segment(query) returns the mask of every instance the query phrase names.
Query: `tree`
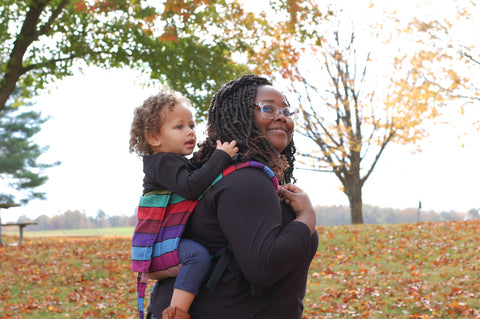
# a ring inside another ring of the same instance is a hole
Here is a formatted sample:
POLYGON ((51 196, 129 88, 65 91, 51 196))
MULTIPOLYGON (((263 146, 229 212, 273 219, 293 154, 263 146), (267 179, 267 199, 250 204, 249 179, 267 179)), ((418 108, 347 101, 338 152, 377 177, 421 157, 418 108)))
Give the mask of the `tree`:
POLYGON ((63 215, 63 223, 62 228, 65 229, 86 229, 91 227, 91 226, 88 221, 88 219, 85 213, 81 213, 80 211, 76 210, 75 211, 67 210, 63 215))
POLYGON ((254 13, 245 11, 239 0, 196 0, 192 1, 172 0, 153 1, 143 0, 0 0, 0 62, 0 111, 15 88, 21 92, 12 102, 16 106, 46 88, 55 81, 72 74, 78 68, 79 62, 104 68, 117 67, 137 68, 186 95, 193 101, 197 109, 204 115, 211 95, 224 83, 252 69, 258 73, 264 67, 276 72, 278 66, 286 64, 293 49, 287 34, 297 34, 297 40, 320 36, 310 26, 319 24, 326 17, 312 0, 281 0, 271 1, 269 7, 271 15, 257 9, 254 13))
POLYGON ((468 218, 472 220, 475 219, 479 219, 480 217, 479 211, 477 209, 473 208, 471 209, 467 212, 468 214, 468 218))
MULTIPOLYGON (((173 0, 168 0, 158 4, 158 8, 149 5, 150 1, 126 0, 95 1, 75 0, 0 0, 1 7, 0 12, 0 111, 4 108, 9 98, 14 106, 20 105, 55 81, 72 74, 76 68, 74 62, 83 61, 87 65, 96 65, 104 68, 115 67, 131 67, 140 69, 150 73, 152 78, 158 79, 190 97, 197 106, 205 111, 206 105, 205 99, 220 85, 246 70, 245 66, 232 62, 231 49, 221 38, 199 38, 207 32, 192 33, 199 29, 206 29, 209 24, 215 25, 222 17, 214 10, 219 7, 227 8, 227 4, 222 1, 217 5, 206 0, 194 1, 196 5, 173 0), (201 13, 193 16, 193 11, 199 9, 201 13), (16 90, 20 93, 13 98, 12 93, 16 90)), ((236 13, 227 11, 226 17, 236 13)))
MULTIPOLYGON (((326 7, 327 19, 319 23, 311 23, 321 15, 308 19, 308 1, 298 2, 292 2, 291 21, 302 21, 297 23, 286 23, 281 26, 273 25, 269 28, 270 42, 276 44, 259 51, 257 60, 264 63, 254 63, 257 71, 287 79, 287 86, 298 97, 302 110, 303 117, 297 124, 298 131, 314 142, 316 149, 301 153, 299 162, 307 169, 332 172, 337 176, 350 203, 352 223, 363 223, 362 202, 362 188, 376 166, 387 145, 395 143, 415 145, 420 151, 419 141, 428 135, 427 125, 435 122, 451 101, 459 97, 468 83, 453 68, 441 63, 448 60, 444 51, 436 50, 408 24, 412 21, 401 20, 394 9, 384 12, 371 24, 367 22, 362 29, 357 28, 352 32, 354 22, 333 7, 326 7), (436 71, 443 76, 434 81, 436 71)), ((472 45, 468 47, 471 53, 476 52, 478 41, 472 40, 472 45)), ((465 16, 475 22, 473 11, 465 16)), ((452 65, 456 65, 456 56, 451 56, 452 65)), ((375 9, 375 3, 370 3, 370 10, 375 9)), ((477 7, 472 1, 464 0, 473 6, 477 7)), ((479 97, 476 92, 470 97, 479 97)), ((432 8, 431 12, 435 14, 436 10, 432 8)))
POLYGON ((42 215, 33 220, 38 224, 33 226, 32 225, 32 229, 39 230, 48 230, 50 218, 46 215, 42 215))
MULTIPOLYGON (((368 51, 364 52, 356 45, 357 34, 353 31, 343 38, 338 28, 330 37, 326 35, 321 46, 317 45, 310 45, 307 67, 302 68, 302 63, 292 67, 294 83, 291 87, 299 100, 303 117, 297 125, 298 132, 313 141, 318 147, 318 151, 299 153, 304 156, 304 163, 317 170, 333 172, 342 184, 342 189, 348 198, 350 205, 351 220, 354 225, 364 223, 362 209, 362 188, 376 166, 387 145, 391 143, 412 144, 427 135, 421 124, 427 119, 436 117, 443 102, 442 97, 436 94, 436 88, 415 72, 415 59, 405 56, 392 58, 391 63, 394 67, 389 74, 378 68, 382 61, 373 57, 374 53, 368 51), (369 69, 374 69, 374 74, 366 74, 369 69), (382 82, 377 80, 382 76, 382 82)), ((378 57, 386 53, 378 46, 378 57)), ((365 48, 363 33, 360 48, 365 48)))
MULTIPOLYGON (((466 104, 478 104, 480 100, 480 90, 476 78, 480 68, 480 51, 478 47, 480 24, 477 18, 480 8, 474 1, 466 0, 456 0, 448 3, 446 12, 441 16, 427 15, 421 18, 416 16, 409 22, 405 30, 415 35, 419 44, 423 45, 423 50, 418 52, 418 59, 424 62, 418 67, 418 73, 423 77, 436 85, 440 93, 463 102, 458 109, 464 114, 466 104), (470 36, 464 36, 467 31, 470 36), (436 59, 431 59, 433 54, 436 59)), ((477 129, 480 129, 480 121, 476 120, 477 129)))
POLYGON ((44 184, 49 178, 42 173, 45 169, 59 164, 60 163, 46 164, 38 162, 38 157, 47 150, 47 147, 41 147, 32 141, 32 137, 40 131, 40 125, 46 121, 39 112, 32 111, 26 112, 7 106, 4 110, 0 112, 0 180, 3 185, 0 194, 0 203, 18 203, 25 204, 34 199, 45 199, 45 194, 41 192, 37 192, 36 188, 44 184))
POLYGON ((95 226, 98 228, 106 228, 111 226, 109 221, 108 217, 105 212, 104 213, 101 209, 97 211, 97 214, 95 220, 95 226))

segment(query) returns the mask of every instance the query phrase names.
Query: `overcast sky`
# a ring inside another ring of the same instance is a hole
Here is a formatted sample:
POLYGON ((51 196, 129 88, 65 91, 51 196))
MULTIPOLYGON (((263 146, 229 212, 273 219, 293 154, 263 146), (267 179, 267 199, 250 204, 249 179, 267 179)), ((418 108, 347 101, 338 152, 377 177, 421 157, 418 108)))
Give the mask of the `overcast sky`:
MULTIPOLYGON (((34 219, 43 214, 50 216, 70 210, 79 210, 92 217, 101 209, 108 215, 132 215, 142 190, 142 163, 140 158, 128 152, 129 132, 134 108, 141 104, 148 96, 157 92, 156 88, 142 88, 137 71, 125 70, 102 70, 88 67, 84 73, 62 80, 50 94, 44 94, 36 99, 36 109, 41 110, 43 115, 52 117, 42 128, 36 139, 37 144, 51 146, 40 159, 45 162, 61 161, 62 165, 45 171, 50 180, 38 190, 47 192, 47 201, 31 201, 28 205, 1 211, 2 222, 15 220, 22 214, 34 219)), ((422 142, 423 153, 412 154, 413 147, 389 145, 382 156, 378 165, 363 189, 363 204, 397 208, 417 207, 420 199, 424 210, 449 211, 466 211, 472 208, 480 208, 480 194, 479 190, 480 172, 478 164, 480 152, 480 133, 470 126, 472 117, 480 118, 480 111, 469 113, 468 119, 450 113, 449 118, 455 125, 436 126, 431 129, 429 138, 422 142)), ((298 185, 307 191, 314 205, 349 205, 346 197, 339 189, 340 185, 334 174, 297 170, 295 174, 298 180, 298 185)), ((311 144, 301 140, 297 133, 297 150, 307 152, 311 144)))

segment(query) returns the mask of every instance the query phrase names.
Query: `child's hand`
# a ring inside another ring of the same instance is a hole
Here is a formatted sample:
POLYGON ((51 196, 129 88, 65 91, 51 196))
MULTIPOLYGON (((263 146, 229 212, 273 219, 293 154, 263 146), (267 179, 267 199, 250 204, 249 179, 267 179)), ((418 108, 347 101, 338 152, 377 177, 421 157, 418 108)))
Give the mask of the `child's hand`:
POLYGON ((236 146, 236 142, 234 139, 231 143, 225 142, 222 145, 222 142, 218 140, 217 141, 217 146, 216 148, 225 152, 231 156, 229 157, 232 157, 236 155, 239 149, 236 146))

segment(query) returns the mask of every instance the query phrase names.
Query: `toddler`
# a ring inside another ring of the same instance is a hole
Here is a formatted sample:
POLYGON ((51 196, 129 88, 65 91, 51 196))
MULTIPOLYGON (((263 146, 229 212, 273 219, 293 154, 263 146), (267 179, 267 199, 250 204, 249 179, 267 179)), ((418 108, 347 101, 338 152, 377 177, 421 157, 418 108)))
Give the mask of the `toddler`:
MULTIPOLYGON (((156 95, 149 97, 140 107, 136 108, 131 129, 130 152, 134 152, 143 157, 143 169, 144 173, 143 190, 143 195, 156 190, 168 190, 187 199, 197 199, 223 170, 229 166, 232 158, 239 151, 235 141, 225 142, 217 141, 217 148, 207 163, 197 170, 184 156, 191 155, 196 144, 195 124, 192 113, 187 106, 190 102, 178 93, 166 90, 162 90, 156 95)), ((182 266, 176 275, 174 290, 170 306, 164 311, 163 318, 189 318, 188 311, 210 266, 210 253, 202 246, 192 240, 181 238, 178 249, 179 258, 182 266)), ((148 276, 153 279, 164 279, 154 273, 148 276)))

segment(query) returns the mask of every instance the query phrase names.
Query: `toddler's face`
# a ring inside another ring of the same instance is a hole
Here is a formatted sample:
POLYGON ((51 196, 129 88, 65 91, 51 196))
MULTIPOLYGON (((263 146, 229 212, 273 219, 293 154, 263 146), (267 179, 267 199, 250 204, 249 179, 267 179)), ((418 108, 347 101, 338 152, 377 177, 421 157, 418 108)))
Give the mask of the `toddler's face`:
POLYGON ((188 155, 192 153, 196 144, 195 124, 192 113, 187 107, 180 103, 169 110, 162 114, 163 119, 160 131, 159 133, 155 134, 156 145, 150 145, 154 153, 161 152, 169 152, 184 156, 188 155))

